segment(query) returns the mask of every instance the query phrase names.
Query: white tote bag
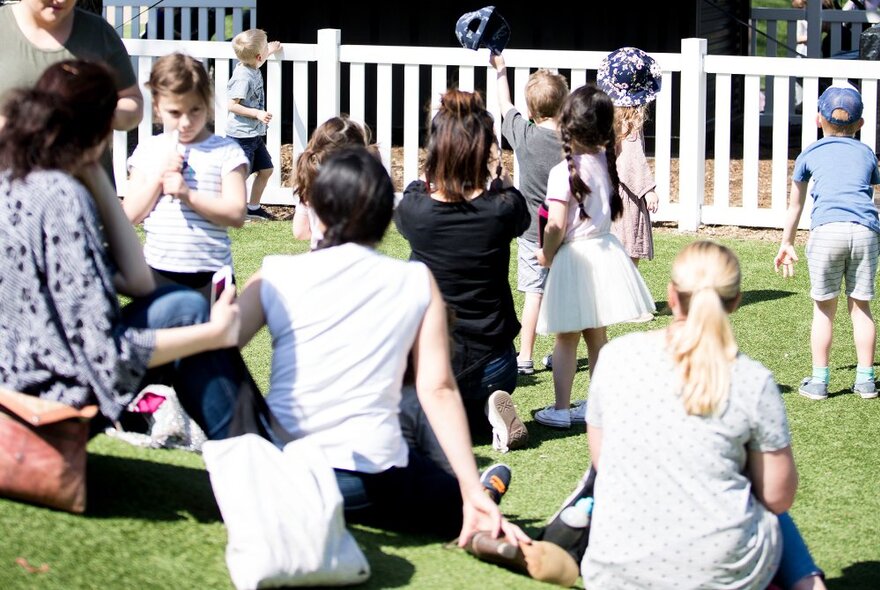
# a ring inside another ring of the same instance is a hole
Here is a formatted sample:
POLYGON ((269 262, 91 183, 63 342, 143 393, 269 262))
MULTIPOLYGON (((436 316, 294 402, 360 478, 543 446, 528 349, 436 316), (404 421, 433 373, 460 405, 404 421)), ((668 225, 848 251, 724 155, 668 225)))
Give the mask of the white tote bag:
POLYGON ((369 563, 345 526, 341 497, 333 471, 319 447, 305 438, 288 443, 283 451, 256 434, 246 434, 222 440, 205 442, 202 449, 215 497, 228 532, 226 560, 233 583, 238 590, 292 586, 348 585, 364 582, 370 575, 369 563))

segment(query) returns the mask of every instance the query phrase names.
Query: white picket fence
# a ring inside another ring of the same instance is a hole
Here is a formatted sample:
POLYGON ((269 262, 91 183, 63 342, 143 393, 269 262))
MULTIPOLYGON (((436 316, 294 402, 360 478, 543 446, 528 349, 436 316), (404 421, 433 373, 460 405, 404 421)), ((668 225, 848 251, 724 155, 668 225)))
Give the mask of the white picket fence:
MULTIPOLYGON (((778 228, 783 225, 788 185, 788 154, 790 144, 800 150, 817 139, 815 117, 820 77, 860 83, 865 106, 865 125, 859 138, 876 151, 879 62, 707 55, 705 39, 684 39, 681 52, 654 54, 663 71, 663 87, 656 102, 654 163, 660 206, 654 220, 675 222, 681 230, 695 230, 701 223, 778 228), (772 161, 769 173, 762 174, 759 159, 762 83, 773 88, 772 161), (789 82, 792 77, 802 78, 804 96, 801 137, 789 137, 789 82), (731 137, 737 134, 734 125, 742 125, 743 148, 741 193, 731 194, 731 137), (706 178, 707 116, 711 114, 714 134, 714 176, 706 178), (743 101, 731 101, 731 94, 741 77, 745 92, 743 101), (678 141, 677 191, 672 191, 674 167, 673 146, 678 141), (679 96, 679 125, 673 124, 673 93, 679 96), (770 187, 771 203, 759 203, 760 187, 770 187), (714 113, 706 113, 710 98, 714 98, 714 113)), ((488 68, 488 54, 456 48, 343 45, 339 29, 319 30, 317 44, 283 44, 283 50, 267 63, 267 108, 281 122, 283 109, 290 109, 294 158, 305 148, 309 127, 339 113, 343 63, 349 68, 350 113, 355 119, 364 120, 368 69, 376 71, 376 123, 374 133, 384 162, 390 170, 393 107, 403 109, 403 185, 418 177, 419 123, 424 117, 418 85, 422 68, 429 68, 431 105, 435 109, 447 84, 450 67, 458 71, 458 87, 464 90, 474 90, 477 70, 486 69, 486 101, 500 130, 494 71, 488 68), (292 61, 293 97, 281 96, 282 63, 292 61), (308 121, 310 86, 317 85, 317 121, 308 121), (403 85, 394 85, 393 69, 403 68, 403 85), (317 62, 316 80, 309 75, 309 63, 317 62)), ((124 39, 128 52, 137 59, 140 82, 146 82, 154 58, 177 50, 212 61, 215 87, 215 133, 223 135, 227 111, 224 93, 234 55, 229 43, 124 39)), ((570 76, 572 89, 592 78, 606 52, 549 51, 508 49, 504 53, 513 82, 515 104, 525 113, 524 87, 531 68, 554 68, 570 76)), ((266 191, 264 203, 294 204, 291 188, 280 185, 280 174, 274 174, 266 191)), ((126 135, 117 131, 114 141, 116 178, 125 178, 126 135)), ((281 130, 278 124, 270 126, 266 143, 278 167, 280 162, 281 130)), ((138 130, 139 138, 152 132, 150 117, 145 117, 138 130)), ((145 112, 152 112, 148 94, 145 98, 145 112)), ((810 215, 805 214, 801 222, 806 226, 810 215)))
POLYGON ((234 35, 244 30, 256 27, 257 0, 215 0, 209 3, 204 0, 161 0, 163 2, 127 0, 103 0, 103 10, 105 19, 116 28, 120 37, 129 38, 167 39, 179 38, 185 40, 211 40, 212 33, 221 32, 219 41, 224 39, 226 27, 226 16, 231 16, 231 34, 234 35), (175 24, 179 24, 179 30, 175 30, 175 24))

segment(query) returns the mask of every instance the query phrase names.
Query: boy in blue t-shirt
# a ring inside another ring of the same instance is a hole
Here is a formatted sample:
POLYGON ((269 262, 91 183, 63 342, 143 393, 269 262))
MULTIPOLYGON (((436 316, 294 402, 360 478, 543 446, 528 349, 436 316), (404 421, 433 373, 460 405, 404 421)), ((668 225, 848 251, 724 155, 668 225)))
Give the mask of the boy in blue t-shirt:
POLYGON ((273 171, 273 164, 264 141, 267 126, 273 115, 265 110, 265 95, 262 77, 259 69, 270 56, 282 48, 278 41, 268 42, 265 31, 258 29, 250 29, 237 34, 232 41, 233 49, 240 63, 235 67, 227 85, 228 113, 226 128, 226 135, 240 144, 251 165, 247 174, 256 173, 247 206, 247 219, 275 219, 259 204, 262 194, 273 171))
POLYGON ((854 137, 865 121, 861 118, 863 105, 859 92, 850 85, 829 87, 819 98, 817 122, 825 136, 805 149, 795 161, 787 218, 779 251, 775 259, 776 270, 782 267, 784 277, 793 276, 793 265, 798 259, 793 244, 797 226, 802 212, 809 179, 813 179, 812 196, 814 200, 809 238, 806 250, 814 308, 811 333, 812 375, 801 382, 798 393, 808 398, 820 400, 828 397, 829 361, 833 324, 841 283, 844 279, 858 362, 853 390, 865 399, 877 397, 874 369, 876 330, 870 308, 880 248, 880 221, 873 201, 874 185, 880 183, 877 158, 873 151, 854 137))

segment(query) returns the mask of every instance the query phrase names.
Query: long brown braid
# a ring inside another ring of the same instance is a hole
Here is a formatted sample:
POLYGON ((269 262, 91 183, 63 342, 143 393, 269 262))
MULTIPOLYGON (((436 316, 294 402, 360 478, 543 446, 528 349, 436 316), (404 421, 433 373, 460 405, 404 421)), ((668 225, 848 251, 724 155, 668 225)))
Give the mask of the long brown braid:
POLYGON ((617 175, 614 122, 614 107, 609 97, 594 84, 589 83, 572 92, 564 103, 559 120, 559 131, 569 172, 569 188, 578 203, 581 220, 589 218, 586 205, 588 196, 592 191, 579 175, 573 156, 573 144, 575 143, 581 148, 589 150, 604 148, 609 175, 611 182, 610 206, 612 219, 618 218, 622 212, 622 201, 619 194, 619 179, 617 175))

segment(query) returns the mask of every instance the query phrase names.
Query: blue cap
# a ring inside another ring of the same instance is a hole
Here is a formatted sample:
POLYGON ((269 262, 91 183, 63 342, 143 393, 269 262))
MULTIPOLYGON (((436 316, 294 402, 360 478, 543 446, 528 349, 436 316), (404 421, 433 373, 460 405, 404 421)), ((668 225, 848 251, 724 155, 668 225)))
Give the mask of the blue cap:
POLYGON ((464 48, 475 50, 482 46, 489 48, 492 53, 500 54, 509 42, 510 34, 509 26, 502 16, 497 12, 494 6, 487 6, 476 11, 470 12, 461 16, 456 23, 455 32, 459 42, 464 48))
POLYGON ((860 93, 850 85, 833 85, 825 90, 820 97, 818 103, 819 113, 830 123, 834 125, 848 125, 860 119, 863 112, 863 103, 860 93), (834 118, 833 113, 839 109, 846 113, 847 118, 834 118))

